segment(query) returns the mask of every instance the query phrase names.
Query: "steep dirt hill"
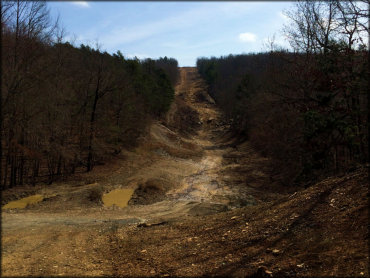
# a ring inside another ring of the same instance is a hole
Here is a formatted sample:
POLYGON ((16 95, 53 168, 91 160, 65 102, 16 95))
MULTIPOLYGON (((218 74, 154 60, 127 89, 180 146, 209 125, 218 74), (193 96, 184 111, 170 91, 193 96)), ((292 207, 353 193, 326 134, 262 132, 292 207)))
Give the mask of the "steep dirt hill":
POLYGON ((38 186, 34 188, 20 187, 5 191, 3 195, 3 202, 34 194, 40 194, 45 197, 43 201, 25 208, 2 210, 2 276, 34 275, 95 276, 107 275, 120 276, 188 276, 217 275, 269 277, 286 276, 368 276, 368 233, 367 228, 368 210, 367 169, 359 169, 348 175, 329 178, 307 189, 287 188, 272 180, 269 175, 269 161, 254 151, 247 142, 239 143, 228 134, 228 123, 224 121, 212 98, 206 92, 206 87, 194 68, 182 68, 180 82, 176 89, 176 98, 165 120, 153 123, 147 135, 141 139, 140 146, 132 151, 124 151, 117 160, 96 168, 93 172, 77 175, 67 182, 61 182, 51 186, 38 186), (134 193, 127 207, 105 207, 101 202, 101 195, 117 188, 133 189, 134 193))

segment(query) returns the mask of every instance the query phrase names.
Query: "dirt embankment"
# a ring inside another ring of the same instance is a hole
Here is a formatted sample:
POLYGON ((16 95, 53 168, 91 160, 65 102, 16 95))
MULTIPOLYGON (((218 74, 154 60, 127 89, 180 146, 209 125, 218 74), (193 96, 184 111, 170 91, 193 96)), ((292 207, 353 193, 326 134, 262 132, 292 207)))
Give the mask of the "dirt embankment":
POLYGON ((4 201, 39 193, 45 197, 43 201, 23 209, 2 210, 2 276, 49 276, 53 275, 76 276, 98 276, 102 275, 127 276, 186 276, 217 275, 270 277, 301 276, 368 276, 368 233, 367 229, 368 209, 367 173, 365 169, 360 169, 346 176, 330 178, 304 190, 283 187, 270 179, 268 159, 257 154, 247 142, 237 144, 233 139, 226 136, 228 127, 222 120, 222 115, 206 92, 206 87, 194 68, 181 68, 181 81, 176 89, 176 97, 165 122, 152 124, 148 136, 142 138, 140 146, 135 150, 122 152, 121 158, 106 165, 98 166, 93 172, 76 176, 71 181, 58 183, 52 186, 20 187, 5 191, 3 195, 4 201), (135 190, 127 208, 107 207, 101 203, 101 195, 118 188, 135 190))
POLYGON ((257 277, 279 277, 302 276, 315 277, 319 276, 368 277, 368 267, 369 257, 367 245, 368 237, 367 225, 368 213, 367 173, 363 169, 347 176, 328 179, 306 190, 291 194, 274 201, 217 214, 188 219, 170 224, 145 228, 133 226, 119 228, 113 237, 114 247, 115 267, 117 275, 151 275, 190 276, 215 275, 243 277, 253 275, 257 277))

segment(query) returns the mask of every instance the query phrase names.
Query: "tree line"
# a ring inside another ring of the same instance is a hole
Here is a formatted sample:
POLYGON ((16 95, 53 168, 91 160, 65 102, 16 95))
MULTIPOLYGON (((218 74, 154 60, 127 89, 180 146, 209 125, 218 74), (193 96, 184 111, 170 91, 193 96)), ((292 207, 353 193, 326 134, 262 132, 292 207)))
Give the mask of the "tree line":
POLYGON ((369 63, 369 52, 367 43, 369 36, 368 22, 369 14, 369 0, 365 1, 298 1, 293 9, 285 13, 290 22, 283 30, 293 50, 285 50, 272 42, 269 52, 206 58, 202 57, 197 60, 198 71, 209 84, 209 91, 232 124, 235 134, 246 139, 265 155, 271 157, 276 174, 284 184, 307 183, 328 174, 353 169, 369 160, 369 63))
POLYGON ((63 42, 63 31, 59 26, 57 21, 52 21, 45 1, 1 1, 1 61, 2 73, 1 78, 0 143, 0 184, 2 189, 24 184, 34 184, 40 181, 52 183, 55 179, 73 174, 77 169, 91 171, 95 165, 120 152, 122 148, 133 147, 152 119, 161 118, 169 108, 174 96, 174 85, 177 81, 178 73, 178 62, 174 59, 165 57, 157 60, 148 59, 142 60, 125 58, 119 50, 114 55, 101 50, 99 46, 93 47, 86 45, 75 46, 68 42, 63 42))

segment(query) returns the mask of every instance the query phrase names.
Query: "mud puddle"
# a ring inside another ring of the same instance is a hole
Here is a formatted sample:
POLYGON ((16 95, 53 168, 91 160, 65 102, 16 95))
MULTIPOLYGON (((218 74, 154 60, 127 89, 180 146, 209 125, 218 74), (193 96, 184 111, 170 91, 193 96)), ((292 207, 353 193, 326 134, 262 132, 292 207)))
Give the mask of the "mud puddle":
POLYGON ((102 200, 105 206, 109 207, 110 206, 115 205, 121 208, 122 208, 126 207, 134 192, 134 189, 115 189, 108 193, 103 195, 102 200))
POLYGON ((31 204, 34 204, 39 202, 43 200, 45 198, 41 195, 38 194, 34 195, 10 202, 2 207, 4 209, 22 209, 31 204))

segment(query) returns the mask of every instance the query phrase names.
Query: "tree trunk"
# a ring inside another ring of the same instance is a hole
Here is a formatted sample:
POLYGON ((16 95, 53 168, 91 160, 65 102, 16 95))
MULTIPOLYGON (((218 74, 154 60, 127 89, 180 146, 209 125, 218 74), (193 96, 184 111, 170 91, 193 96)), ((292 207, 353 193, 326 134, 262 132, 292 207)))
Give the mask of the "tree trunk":
MULTIPOLYGON (((92 146, 94 134, 95 126, 96 109, 99 97, 100 77, 101 76, 98 77, 97 86, 95 92, 94 102, 93 104, 90 121, 90 129, 89 140, 88 151, 87 168, 87 172, 91 171, 93 167, 92 159, 93 157, 93 150, 92 146)), ((99 74, 100 76, 100 71, 99 74)))
POLYGON ((10 174, 10 182, 9 187, 11 188, 15 186, 16 184, 16 175, 17 171, 16 160, 16 155, 12 153, 10 161, 11 162, 10 167, 11 165, 10 174))

